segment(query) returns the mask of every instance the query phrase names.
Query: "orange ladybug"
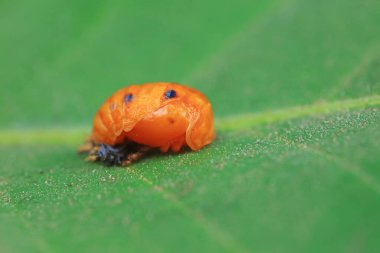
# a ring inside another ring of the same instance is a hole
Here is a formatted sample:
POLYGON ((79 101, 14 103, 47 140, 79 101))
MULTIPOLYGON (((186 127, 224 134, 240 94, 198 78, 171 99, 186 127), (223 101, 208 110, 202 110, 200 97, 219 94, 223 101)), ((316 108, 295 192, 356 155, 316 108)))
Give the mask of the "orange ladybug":
POLYGON ((176 83, 162 82, 156 82, 139 85, 131 85, 119 90, 109 97, 96 113, 93 123, 93 129, 89 141, 78 150, 89 153, 88 160, 93 161, 103 161, 111 165, 127 165, 137 160, 150 149, 159 148, 162 152, 166 152, 170 149, 177 153, 184 145, 193 150, 198 150, 212 142, 215 137, 215 133, 213 125, 213 114, 210 102, 203 94, 196 90, 176 83))

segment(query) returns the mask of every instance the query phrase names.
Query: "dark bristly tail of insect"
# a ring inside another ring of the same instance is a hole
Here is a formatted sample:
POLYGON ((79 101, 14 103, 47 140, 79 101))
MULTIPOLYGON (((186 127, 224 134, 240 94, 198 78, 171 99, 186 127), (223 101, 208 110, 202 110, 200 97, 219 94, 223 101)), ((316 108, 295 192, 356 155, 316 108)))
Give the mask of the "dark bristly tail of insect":
POLYGON ((83 145, 82 145, 78 151, 78 153, 88 153, 86 160, 93 162, 100 162, 108 166, 127 166, 136 161, 149 152, 152 148, 131 142, 122 145, 112 146, 104 144, 98 144, 92 141, 88 141, 83 145))

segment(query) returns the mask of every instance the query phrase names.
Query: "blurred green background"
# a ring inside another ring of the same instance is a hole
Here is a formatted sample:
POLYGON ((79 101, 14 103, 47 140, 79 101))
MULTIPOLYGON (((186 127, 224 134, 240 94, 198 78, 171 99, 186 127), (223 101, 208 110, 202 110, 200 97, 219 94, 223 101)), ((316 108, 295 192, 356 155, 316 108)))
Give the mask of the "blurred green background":
POLYGON ((380 111, 380 2, 376 0, 356 0, 178 1, 13 1, 1 0, 0 5, 0 240, 0 252, 323 252, 375 252, 379 250, 380 172, 380 111), (197 88, 208 96, 214 107, 218 137, 213 144, 200 151, 152 156, 126 169, 86 163, 74 153, 84 137, 83 129, 90 129, 93 116, 102 102, 116 90, 129 84, 172 80, 197 88))

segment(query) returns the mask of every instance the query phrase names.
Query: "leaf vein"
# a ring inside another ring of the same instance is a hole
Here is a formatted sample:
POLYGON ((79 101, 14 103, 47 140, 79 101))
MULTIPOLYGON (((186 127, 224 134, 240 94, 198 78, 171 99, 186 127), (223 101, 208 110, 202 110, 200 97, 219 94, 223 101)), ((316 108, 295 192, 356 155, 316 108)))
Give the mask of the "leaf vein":
POLYGON ((225 248, 234 252, 239 252, 243 253, 245 252, 250 252, 237 243, 236 240, 228 233, 215 224, 207 220, 204 215, 200 212, 188 207, 188 206, 181 201, 173 194, 167 191, 160 186, 155 184, 150 180, 139 173, 134 169, 130 167, 126 167, 127 171, 132 174, 144 183, 148 185, 153 191, 161 195, 163 199, 172 203, 179 209, 183 211, 187 215, 193 219, 198 225, 205 230, 207 234, 221 246, 225 248))
MULTIPOLYGON (((361 98, 329 102, 321 102, 309 105, 293 107, 281 110, 269 111, 257 113, 250 113, 224 117, 215 119, 216 129, 221 132, 228 132, 232 131, 236 132, 248 130, 256 126, 282 122, 298 118, 330 114, 336 112, 357 109, 363 109, 373 107, 380 106, 380 95, 375 95, 361 98)), ((0 139, 2 145, 33 144, 37 143, 44 144, 78 145, 88 133, 88 129, 84 127, 66 127, 68 128, 26 129, 0 129, 0 139)))
POLYGON ((320 156, 321 156, 325 159, 327 159, 336 164, 340 166, 337 166, 343 171, 351 174, 361 181, 361 182, 380 196, 380 183, 376 181, 373 177, 358 166, 349 162, 345 161, 341 159, 336 156, 333 156, 322 150, 315 147, 308 147, 308 150, 320 156))

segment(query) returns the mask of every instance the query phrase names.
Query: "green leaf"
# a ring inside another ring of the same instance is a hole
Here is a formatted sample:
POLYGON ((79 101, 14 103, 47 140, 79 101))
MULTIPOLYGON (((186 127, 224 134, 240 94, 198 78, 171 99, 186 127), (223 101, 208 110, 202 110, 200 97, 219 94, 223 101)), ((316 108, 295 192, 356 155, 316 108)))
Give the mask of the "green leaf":
POLYGON ((159 1, 152 3, 137 1, 117 1, 89 2, 36 0, 16 2, 4 1, 0 3, 1 92, 0 97, 0 252, 376 252, 379 248, 380 200, 380 46, 380 3, 374 0, 352 1, 273 0, 260 2, 234 1, 159 1), (178 154, 162 154, 158 152, 127 168, 111 168, 85 162, 75 151, 89 132, 93 115, 104 99, 117 89, 128 84, 162 80, 182 82, 199 89, 210 98, 215 112, 217 135, 215 142, 198 152, 185 151, 178 154))

